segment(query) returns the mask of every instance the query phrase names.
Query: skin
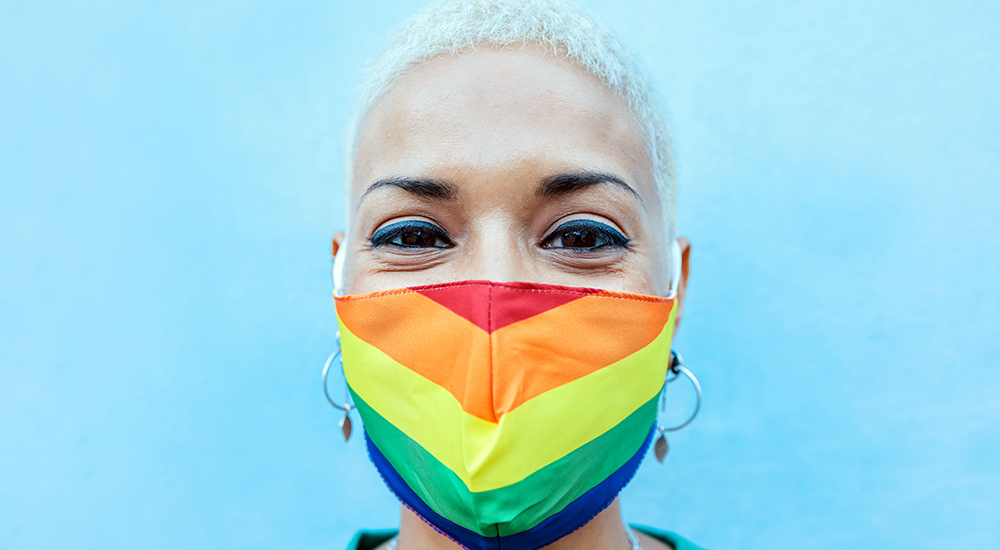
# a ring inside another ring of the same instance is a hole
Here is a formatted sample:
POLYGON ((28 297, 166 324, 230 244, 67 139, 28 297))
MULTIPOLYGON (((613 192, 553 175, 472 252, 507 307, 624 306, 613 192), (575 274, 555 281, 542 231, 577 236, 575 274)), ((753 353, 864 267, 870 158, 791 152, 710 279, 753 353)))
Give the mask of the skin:
MULTIPOLYGON (((427 60, 406 73, 371 109, 360 132, 351 193, 353 209, 347 240, 342 232, 334 236, 333 253, 346 252, 344 292, 352 295, 417 285, 466 280, 520 281, 590 287, 664 296, 670 291, 670 248, 664 240, 664 222, 642 131, 631 109, 595 76, 537 45, 499 50, 485 47, 461 55, 427 60)), ((552 550, 626 550, 630 547, 622 525, 618 500, 582 528, 547 547, 552 550)), ((458 547, 403 507, 398 550, 453 550, 458 547)), ((682 275, 678 288, 676 320, 680 322, 688 276, 689 242, 681 237, 682 275)), ((668 548, 662 543, 640 534, 644 550, 668 548)))

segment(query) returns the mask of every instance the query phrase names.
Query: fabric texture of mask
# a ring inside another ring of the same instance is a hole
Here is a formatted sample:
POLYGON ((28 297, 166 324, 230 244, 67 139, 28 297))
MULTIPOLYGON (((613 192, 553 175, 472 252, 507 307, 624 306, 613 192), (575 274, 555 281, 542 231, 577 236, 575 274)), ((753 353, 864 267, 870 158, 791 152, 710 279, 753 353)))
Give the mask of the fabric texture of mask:
POLYGON ((582 527, 610 504, 635 473, 648 448, 655 427, 657 399, 668 369, 674 316, 674 299, 591 289, 538 284, 467 281, 336 298, 344 371, 354 402, 362 418, 369 455, 387 486, 403 503, 434 528, 469 550, 536 550, 582 527))

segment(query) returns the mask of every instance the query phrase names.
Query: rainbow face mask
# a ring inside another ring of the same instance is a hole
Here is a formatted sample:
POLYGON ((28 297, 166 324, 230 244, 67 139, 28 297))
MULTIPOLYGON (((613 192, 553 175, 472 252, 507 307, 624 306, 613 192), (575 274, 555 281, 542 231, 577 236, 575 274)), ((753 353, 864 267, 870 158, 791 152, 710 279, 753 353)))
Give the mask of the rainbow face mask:
POLYGON ((610 504, 635 473, 649 445, 655 428, 657 399, 669 366, 675 299, 590 289, 539 284, 468 281, 336 297, 344 371, 353 399, 363 421, 368 454, 388 487, 406 506, 439 531, 469 550, 536 550, 582 527, 610 504))

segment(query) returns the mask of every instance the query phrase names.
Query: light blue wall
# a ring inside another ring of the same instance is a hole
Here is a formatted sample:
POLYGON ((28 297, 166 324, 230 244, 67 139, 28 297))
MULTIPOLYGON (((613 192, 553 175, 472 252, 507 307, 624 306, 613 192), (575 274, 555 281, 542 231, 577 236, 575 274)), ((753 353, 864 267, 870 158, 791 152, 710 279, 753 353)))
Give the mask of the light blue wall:
MULTIPOLYGON (((423 2, 197 2, 121 3, 5 1, 0 10, 0 548, 342 548, 355 528, 391 526, 399 512, 365 457, 360 440, 341 444, 334 413, 322 398, 318 373, 333 343, 334 320, 329 277, 329 237, 342 225, 339 151, 357 75, 388 30, 423 2)), ((677 347, 705 386, 704 411, 695 424, 671 437, 672 451, 665 466, 648 460, 622 500, 629 519, 672 529, 710 548, 1000 548, 1000 4, 993 2, 707 2, 586 2, 641 55, 659 82, 673 114, 681 178, 681 228, 694 242, 692 284, 677 347)))

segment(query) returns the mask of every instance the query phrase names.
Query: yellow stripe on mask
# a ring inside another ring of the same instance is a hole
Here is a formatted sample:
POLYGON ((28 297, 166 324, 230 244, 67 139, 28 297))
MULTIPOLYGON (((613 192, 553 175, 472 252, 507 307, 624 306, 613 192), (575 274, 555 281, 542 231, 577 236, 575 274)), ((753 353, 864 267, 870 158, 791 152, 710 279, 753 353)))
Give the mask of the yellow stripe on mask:
POLYGON ((660 391, 668 366, 674 317, 673 310, 661 334, 646 347, 611 365, 537 396, 502 417, 499 423, 490 422, 464 412, 460 404, 450 392, 395 361, 384 353, 356 337, 341 322, 340 330, 346 378, 352 389, 383 417, 409 436, 459 477, 472 492, 488 491, 515 483, 564 456, 614 427, 660 391), (566 417, 567 411, 580 411, 579 403, 588 403, 586 417, 566 417), (400 388, 390 395, 379 389, 387 387, 400 388))

